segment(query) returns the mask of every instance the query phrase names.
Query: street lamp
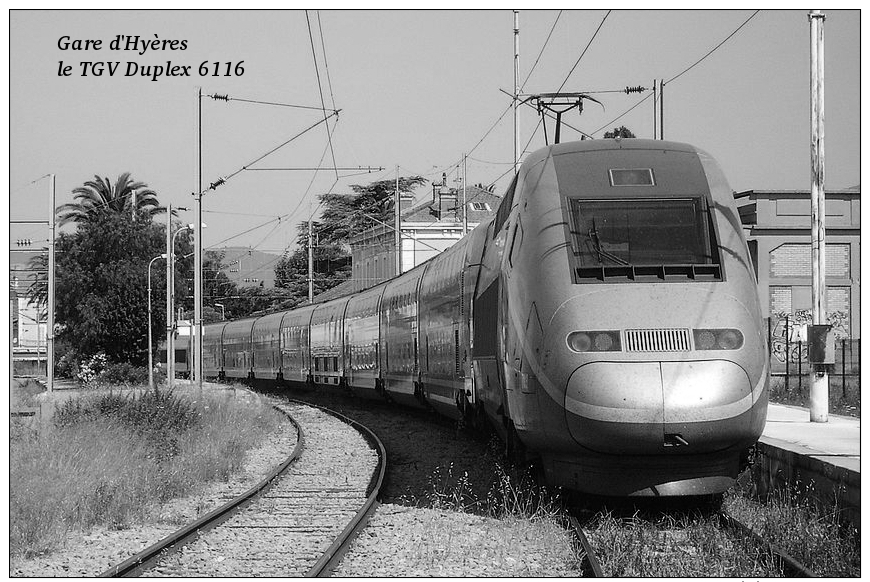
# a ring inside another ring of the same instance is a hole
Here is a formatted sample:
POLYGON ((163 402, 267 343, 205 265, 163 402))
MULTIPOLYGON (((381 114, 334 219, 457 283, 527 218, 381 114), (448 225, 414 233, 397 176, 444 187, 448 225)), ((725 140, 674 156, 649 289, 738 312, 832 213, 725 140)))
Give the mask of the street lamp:
MULTIPOLYGON (((148 367, 149 389, 153 390, 154 386, 153 373, 153 361, 152 338, 152 326, 151 279, 151 268, 154 262, 159 259, 166 259, 166 254, 164 253, 151 259, 148 266, 147 277, 148 309, 148 342, 147 346, 148 352, 148 367)), ((167 353, 167 360, 168 358, 168 351, 167 353)))
POLYGON ((214 306, 220 308, 222 312, 222 320, 225 320, 225 306, 222 304, 218 303, 214 303, 214 306))

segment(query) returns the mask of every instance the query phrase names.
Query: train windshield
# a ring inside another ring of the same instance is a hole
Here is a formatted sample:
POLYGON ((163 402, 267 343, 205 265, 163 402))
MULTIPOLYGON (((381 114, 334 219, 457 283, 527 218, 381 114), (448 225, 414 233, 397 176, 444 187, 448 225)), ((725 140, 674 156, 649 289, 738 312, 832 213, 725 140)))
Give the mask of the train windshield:
POLYGON ((627 267, 706 265, 717 263, 708 217, 701 198, 680 198, 676 199, 569 200, 572 216, 574 253, 580 269, 616 266, 627 267))

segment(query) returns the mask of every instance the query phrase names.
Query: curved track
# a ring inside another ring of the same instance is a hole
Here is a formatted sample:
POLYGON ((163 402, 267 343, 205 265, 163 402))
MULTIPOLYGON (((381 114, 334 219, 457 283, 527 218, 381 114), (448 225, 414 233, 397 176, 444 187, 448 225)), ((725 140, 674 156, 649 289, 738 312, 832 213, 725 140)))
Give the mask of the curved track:
POLYGON ((298 402, 276 404, 296 424, 299 437, 295 449, 285 462, 251 490, 104 573, 103 576, 233 577, 238 576, 314 576, 326 574, 343 553, 343 548, 373 508, 384 475, 385 453, 377 438, 362 426, 339 415, 298 402))

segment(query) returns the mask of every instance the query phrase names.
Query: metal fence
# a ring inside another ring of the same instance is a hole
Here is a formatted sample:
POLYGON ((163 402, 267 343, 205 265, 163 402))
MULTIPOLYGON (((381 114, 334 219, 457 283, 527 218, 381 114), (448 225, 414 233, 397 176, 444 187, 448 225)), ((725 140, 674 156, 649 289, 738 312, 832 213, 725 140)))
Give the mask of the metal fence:
MULTIPOLYGON (((775 322, 768 321, 768 340, 771 375, 785 377, 797 377, 800 384, 803 376, 811 373, 812 367, 808 360, 808 351, 807 344, 799 334, 800 323, 793 324, 786 316, 783 321, 775 322)), ((860 389, 860 357, 861 339, 834 336, 835 362, 829 369, 829 378, 841 378, 842 386, 846 386, 847 379, 855 378, 860 389)))

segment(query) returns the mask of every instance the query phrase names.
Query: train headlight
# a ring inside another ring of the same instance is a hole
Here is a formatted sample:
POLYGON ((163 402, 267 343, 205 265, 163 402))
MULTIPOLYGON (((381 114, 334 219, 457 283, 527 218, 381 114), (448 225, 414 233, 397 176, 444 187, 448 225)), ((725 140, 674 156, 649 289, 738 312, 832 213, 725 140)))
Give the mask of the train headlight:
POLYGON ((741 348, 744 342, 744 336, 738 329, 695 329, 693 332, 696 350, 735 350, 741 348))
POLYGON ((575 352, 594 352, 621 351, 620 335, 618 331, 576 331, 569 334, 566 339, 568 347, 575 352))

